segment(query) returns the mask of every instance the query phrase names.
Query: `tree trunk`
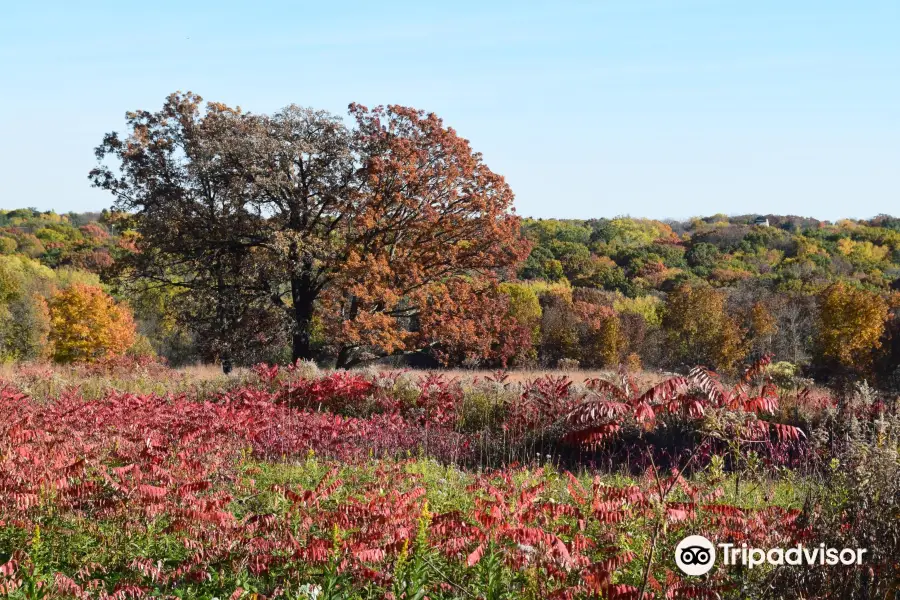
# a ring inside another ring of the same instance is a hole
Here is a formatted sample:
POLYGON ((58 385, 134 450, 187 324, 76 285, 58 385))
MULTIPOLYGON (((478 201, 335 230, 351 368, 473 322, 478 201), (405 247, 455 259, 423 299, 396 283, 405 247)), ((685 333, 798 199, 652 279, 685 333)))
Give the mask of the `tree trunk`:
POLYGON ((229 291, 225 283, 224 270, 220 257, 216 262, 215 268, 216 276, 216 319, 218 331, 216 333, 224 347, 221 353, 221 364, 222 370, 225 375, 229 375, 233 368, 231 349, 232 336, 230 331, 228 295, 229 291))
MULTIPOLYGON (((347 346, 341 346, 336 361, 336 368, 341 369, 345 369, 353 366, 353 352, 354 348, 347 346)), ((358 299, 353 295, 350 300, 350 305, 347 316, 348 320, 352 320, 356 318, 359 308, 358 299)))
POLYGON ((337 369, 346 369, 351 367, 354 363, 351 362, 352 358, 352 348, 346 346, 342 346, 338 354, 335 365, 337 369))
POLYGON ((292 362, 299 360, 311 360, 313 356, 311 341, 312 320, 314 312, 314 304, 316 296, 311 284, 309 274, 304 274, 291 280, 292 297, 294 317, 294 328, 292 338, 292 362))

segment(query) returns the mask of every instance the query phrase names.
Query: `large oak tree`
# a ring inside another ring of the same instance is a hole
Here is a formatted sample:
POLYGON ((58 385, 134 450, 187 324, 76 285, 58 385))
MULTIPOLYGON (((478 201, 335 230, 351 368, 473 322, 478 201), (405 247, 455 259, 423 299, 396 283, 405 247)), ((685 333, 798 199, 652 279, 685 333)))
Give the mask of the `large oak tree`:
MULTIPOLYGON (((272 310, 288 320, 294 359, 312 357, 312 329, 318 325, 341 367, 354 363, 364 352, 382 354, 441 345, 440 324, 457 333, 460 319, 449 313, 444 319, 435 294, 498 294, 494 280, 528 253, 512 209, 513 193, 502 177, 491 171, 467 141, 433 115, 396 105, 371 109, 351 104, 352 128, 326 112, 290 106, 273 115, 253 115, 212 102, 203 107, 198 95, 173 93, 159 112, 128 113, 128 136, 108 134, 96 153, 101 162, 90 174, 94 184, 115 194, 116 208, 129 214, 137 234, 137 253, 127 261, 127 272, 134 278, 184 290, 190 297, 208 298, 212 324, 228 349, 235 346, 240 323, 276 323, 279 318, 259 319, 259 311, 272 310)), ((470 303, 483 309, 464 316, 477 321, 490 311, 490 301, 470 303)), ((484 339, 472 340, 472 347, 485 348, 484 339)))

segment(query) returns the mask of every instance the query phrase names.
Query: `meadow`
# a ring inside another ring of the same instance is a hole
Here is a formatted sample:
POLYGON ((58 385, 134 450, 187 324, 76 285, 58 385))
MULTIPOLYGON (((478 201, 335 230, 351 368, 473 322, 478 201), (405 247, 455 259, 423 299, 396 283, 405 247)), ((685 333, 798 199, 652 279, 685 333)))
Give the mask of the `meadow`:
POLYGON ((896 405, 863 385, 842 396, 774 381, 764 360, 731 382, 701 368, 682 376, 662 373, 322 371, 309 362, 283 368, 260 365, 225 376, 207 368, 171 369, 153 361, 121 360, 87 366, 23 366, 3 368, 0 400, 0 594, 9 598, 409 598, 895 598, 900 584, 900 470, 897 453, 900 424, 896 405), (715 541, 764 548, 804 545, 868 549, 863 565, 718 567, 702 577, 685 577, 674 564, 674 544, 693 533, 715 541))

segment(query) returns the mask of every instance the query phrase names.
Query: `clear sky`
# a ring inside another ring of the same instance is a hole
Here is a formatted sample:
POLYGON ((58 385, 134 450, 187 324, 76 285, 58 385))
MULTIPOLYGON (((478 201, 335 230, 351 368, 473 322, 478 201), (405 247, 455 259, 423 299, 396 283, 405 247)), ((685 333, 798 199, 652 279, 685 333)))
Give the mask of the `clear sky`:
POLYGON ((671 219, 710 214, 777 213, 832 219, 900 212, 900 1, 766 0, 597 0, 589 2, 467 1, 216 2, 182 1, 48 2, 3 2, 0 28, 0 209, 26 206, 63 211, 97 210, 110 205, 110 197, 90 187, 86 175, 94 163, 92 151, 106 131, 123 130, 125 110, 159 108, 168 92, 186 90, 255 112, 268 112, 293 102, 344 114, 349 102, 406 104, 438 113, 483 153, 490 168, 506 176, 517 195, 517 212, 530 216, 575 218, 624 215, 671 219))

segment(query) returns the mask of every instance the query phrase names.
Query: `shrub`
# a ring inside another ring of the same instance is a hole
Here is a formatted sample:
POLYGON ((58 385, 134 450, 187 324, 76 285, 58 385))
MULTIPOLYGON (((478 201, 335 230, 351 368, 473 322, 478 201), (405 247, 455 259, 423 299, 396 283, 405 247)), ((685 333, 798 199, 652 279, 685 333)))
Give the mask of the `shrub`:
POLYGON ((779 361, 768 366, 766 373, 779 388, 784 389, 790 389, 795 387, 800 371, 799 367, 787 361, 779 361))

